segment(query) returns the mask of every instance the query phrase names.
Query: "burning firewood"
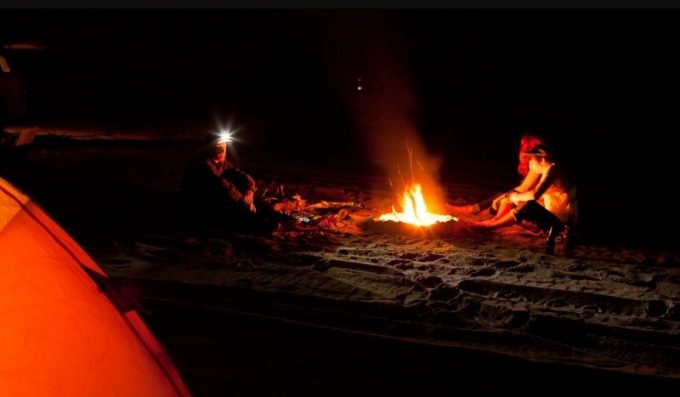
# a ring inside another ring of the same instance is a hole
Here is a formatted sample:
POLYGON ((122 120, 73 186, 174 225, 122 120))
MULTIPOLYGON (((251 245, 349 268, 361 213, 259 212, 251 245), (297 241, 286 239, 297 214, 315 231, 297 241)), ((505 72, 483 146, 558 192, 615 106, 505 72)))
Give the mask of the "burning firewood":
POLYGON ((401 208, 401 212, 397 211, 396 206, 392 206, 392 212, 381 215, 374 220, 381 221, 388 221, 401 222, 411 224, 418 226, 430 226, 440 222, 447 222, 452 220, 456 221, 457 219, 449 215, 442 215, 429 212, 423 195, 421 186, 415 182, 407 188, 402 197, 401 208))

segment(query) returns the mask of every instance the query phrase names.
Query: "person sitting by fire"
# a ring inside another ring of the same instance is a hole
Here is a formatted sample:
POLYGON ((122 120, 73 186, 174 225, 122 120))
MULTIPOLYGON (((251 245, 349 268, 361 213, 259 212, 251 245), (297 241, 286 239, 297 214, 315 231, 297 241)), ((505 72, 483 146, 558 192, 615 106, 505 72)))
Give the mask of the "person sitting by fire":
POLYGON ((254 178, 244 171, 233 165, 227 158, 227 144, 233 141, 230 133, 224 132, 216 139, 212 135, 208 137, 210 141, 209 148, 190 164, 181 181, 179 213, 181 219, 185 224, 195 226, 210 226, 220 227, 230 231, 237 231, 259 233, 267 233, 276 229, 279 223, 289 219, 285 215, 275 211, 266 202, 256 199, 255 195, 257 188, 254 178))
POLYGON ((494 217, 494 219, 499 219, 508 213, 512 208, 512 203, 508 200, 507 195, 512 192, 525 192, 537 182, 538 176, 530 170, 528 158, 526 153, 538 145, 546 145, 543 139, 527 132, 522 137, 520 142, 519 159, 517 170, 520 175, 524 177, 520 185, 508 192, 496 195, 486 200, 473 204, 457 206, 446 204, 448 212, 453 215, 475 215, 487 209, 494 217))
POLYGON ((562 166, 554 161, 551 154, 544 145, 538 145, 525 153, 528 157, 530 172, 537 176, 536 180, 523 192, 516 191, 508 193, 505 197, 512 209, 503 216, 483 221, 473 222, 471 226, 486 228, 499 228, 518 223, 525 226, 537 227, 548 234, 546 253, 554 254, 556 236, 574 226, 577 213, 577 189, 574 181, 562 166))

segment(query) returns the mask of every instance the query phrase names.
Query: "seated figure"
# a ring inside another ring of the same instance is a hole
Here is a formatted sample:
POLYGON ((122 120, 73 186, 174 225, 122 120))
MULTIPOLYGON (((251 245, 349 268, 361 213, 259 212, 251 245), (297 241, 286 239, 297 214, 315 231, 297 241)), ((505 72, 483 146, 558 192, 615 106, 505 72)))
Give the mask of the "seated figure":
POLYGON ((235 232, 267 233, 276 229, 279 223, 289 217, 275 211, 265 202, 256 198, 255 194, 257 190, 256 182, 250 175, 235 166, 227 158, 227 143, 232 141, 227 137, 223 137, 212 142, 207 150, 190 164, 183 177, 180 189, 180 212, 181 219, 186 225, 216 227, 235 232))
POLYGON ((471 225, 484 228, 498 228, 518 223, 522 225, 527 223, 542 230, 547 233, 548 237, 547 253, 554 254, 556 237, 574 226, 577 218, 577 189, 573 180, 562 166, 554 161, 545 146, 539 145, 524 154, 528 156, 530 172, 536 175, 535 181, 524 192, 514 191, 506 194, 505 199, 511 210, 499 217, 483 221, 475 222, 471 225))

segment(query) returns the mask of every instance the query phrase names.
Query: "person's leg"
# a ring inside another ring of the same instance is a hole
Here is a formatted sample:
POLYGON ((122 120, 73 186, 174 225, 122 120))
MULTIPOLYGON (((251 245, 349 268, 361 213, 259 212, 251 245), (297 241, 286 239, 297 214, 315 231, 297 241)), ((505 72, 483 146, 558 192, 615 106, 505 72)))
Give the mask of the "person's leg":
POLYGON ((451 205, 447 203, 445 204, 447 213, 455 215, 464 214, 475 214, 481 211, 481 207, 476 204, 460 205, 451 205))
POLYGON ((255 206, 257 210, 257 214, 264 218, 268 220, 275 225, 281 222, 294 222, 297 220, 291 216, 275 210, 272 206, 263 200, 256 198, 255 201, 255 206))
POLYGON ((477 203, 459 206, 449 205, 447 202, 446 207, 449 213, 456 214, 471 214, 475 215, 484 210, 488 208, 492 209, 493 202, 499 198, 502 194, 498 194, 486 199, 481 201, 477 203))
POLYGON ((500 196, 500 194, 497 194, 476 204, 477 205, 482 209, 485 209, 491 207, 494 200, 500 196))
POLYGON ((506 218, 506 215, 510 213, 516 206, 516 205, 506 198, 504 197, 499 200, 498 208, 496 213, 493 219, 494 221, 506 218))
POLYGON ((268 234, 276 230, 279 224, 285 224, 286 222, 295 223, 296 219, 273 209, 270 205, 263 200, 256 198, 254 204, 257 212, 252 212, 244 206, 239 206, 230 214, 233 223, 239 231, 247 233, 262 234, 268 234))
POLYGON ((494 218, 489 220, 473 223, 474 226, 480 226, 489 228, 493 229, 495 228, 499 228, 511 225, 516 222, 514 215, 512 211, 507 211, 503 216, 494 218))
POLYGON ((548 235, 546 253, 553 255, 555 248, 555 238, 563 231, 565 227, 556 215, 549 211, 544 207, 533 200, 528 202, 520 209, 515 212, 515 217, 518 222, 528 221, 536 225, 548 235))
POLYGON ((244 207, 231 212, 230 215, 230 229, 240 233, 263 234, 270 233, 275 230, 277 224, 258 212, 253 212, 244 207))

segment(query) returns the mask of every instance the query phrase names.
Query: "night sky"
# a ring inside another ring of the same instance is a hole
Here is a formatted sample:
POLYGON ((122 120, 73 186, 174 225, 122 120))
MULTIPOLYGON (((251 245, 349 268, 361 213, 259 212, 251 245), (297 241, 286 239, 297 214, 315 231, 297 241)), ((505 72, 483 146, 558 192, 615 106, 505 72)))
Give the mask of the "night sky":
POLYGON ((371 85, 384 74, 409 85, 409 97, 419 108, 414 121, 427 147, 445 158, 442 173, 455 181, 470 181, 490 170, 513 182, 519 136, 527 129, 546 137, 577 176, 589 218, 630 228, 666 230, 670 222, 680 220, 672 192, 677 189, 675 133, 678 129, 678 63, 675 59, 680 31, 677 11, 443 10, 397 11, 308 10, 118 11, 4 11, 0 17, 0 41, 44 39, 51 47, 20 71, 27 76, 33 120, 52 123, 108 125, 119 129, 152 128, 168 133, 195 131, 200 135, 217 121, 231 119, 243 127, 249 142, 243 156, 257 152, 277 161, 321 163, 350 162, 354 165, 370 164, 357 122, 356 103, 379 88, 371 85), (498 165, 490 168, 469 168, 473 163, 498 165), (359 77, 365 90, 356 91, 359 77))

